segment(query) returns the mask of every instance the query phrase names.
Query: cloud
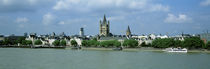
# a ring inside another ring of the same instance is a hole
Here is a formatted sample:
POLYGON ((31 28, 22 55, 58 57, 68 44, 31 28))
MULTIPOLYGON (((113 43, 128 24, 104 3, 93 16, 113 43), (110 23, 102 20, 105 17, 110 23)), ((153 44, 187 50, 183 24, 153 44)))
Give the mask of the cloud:
POLYGON ((62 25, 66 23, 64 21, 60 21, 58 24, 62 25))
POLYGON ((164 6, 160 4, 156 4, 150 7, 152 8, 148 10, 152 11, 169 11, 169 6, 164 6))
POLYGON ((209 6, 210 4, 210 0, 204 0, 206 1, 202 1, 200 4, 200 5, 205 6, 209 6))
POLYGON ((192 19, 186 15, 184 14, 180 14, 177 16, 176 16, 173 14, 168 14, 168 16, 164 21, 164 22, 169 23, 188 23, 192 21, 192 19))
POLYGON ((66 24, 70 24, 81 23, 85 23, 90 21, 92 19, 88 18, 76 18, 72 19, 67 19, 63 22, 66 24))
POLYGON ((43 16, 43 21, 41 22, 45 25, 48 25, 53 23, 56 17, 50 13, 48 13, 43 16))
MULTIPOLYGON (((125 18, 125 16, 114 16, 106 18, 111 21, 118 20, 124 20, 125 18)), ((102 19, 101 18, 101 20, 102 20, 102 19)))
POLYGON ((50 2, 51 4, 51 0, 0 0, 0 12, 9 12, 24 11, 34 11, 38 9, 41 9, 39 8, 47 5, 49 5, 50 2))
POLYGON ((29 21, 28 18, 24 17, 19 17, 14 21, 17 23, 27 23, 29 21))
POLYGON ((24 28, 27 24, 29 20, 28 18, 24 17, 17 17, 15 21, 16 22, 18 27, 20 28, 24 28))
POLYGON ((56 6, 53 7, 53 9, 58 10, 64 9, 68 9, 72 7, 72 6, 69 5, 75 4, 81 1, 79 0, 61 0, 56 3, 56 6))
POLYGON ((133 10, 151 12, 158 11, 162 11, 166 12, 169 11, 169 6, 167 6, 160 4, 154 3, 149 0, 61 0, 56 3, 56 5, 52 8, 55 10, 62 10, 79 11, 94 11, 99 10, 110 9, 114 11, 117 10, 133 10))
POLYGON ((88 26, 86 25, 82 25, 83 28, 86 28, 88 26))

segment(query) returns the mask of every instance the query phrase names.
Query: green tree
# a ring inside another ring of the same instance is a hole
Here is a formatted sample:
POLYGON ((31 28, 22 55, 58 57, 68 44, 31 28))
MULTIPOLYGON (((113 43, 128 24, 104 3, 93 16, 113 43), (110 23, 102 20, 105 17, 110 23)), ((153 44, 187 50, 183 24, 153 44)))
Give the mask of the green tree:
POLYGON ((141 45, 143 47, 148 47, 148 45, 144 42, 142 42, 141 45))
POLYGON ((26 43, 26 45, 32 45, 32 41, 31 40, 27 40, 26 43))
POLYGON ((13 45, 17 44, 17 40, 10 38, 5 38, 4 43, 3 41, 4 45, 13 45))
POLYGON ((98 41, 95 39, 91 40, 88 41, 88 45, 89 45, 93 47, 97 47, 98 45, 98 41))
POLYGON ((32 41, 30 40, 23 40, 21 44, 24 45, 31 45, 32 43, 32 41))
POLYGON ((60 45, 65 46, 66 46, 66 41, 65 40, 61 40, 60 45))
POLYGON ((7 39, 6 38, 3 42, 4 45, 9 45, 10 43, 11 42, 7 39))
POLYGON ((148 43, 148 47, 151 47, 153 45, 150 43, 148 43))
POLYGON ((82 45, 88 47, 92 46, 93 47, 97 47, 100 43, 95 39, 91 40, 84 40, 82 41, 82 45))
POLYGON ((36 40, 35 43, 35 45, 41 45, 42 43, 42 41, 40 40, 36 40))
POLYGON ((27 45, 27 40, 22 40, 21 44, 23 45, 27 45))
POLYGON ((114 43, 115 48, 116 47, 120 47, 121 45, 121 43, 119 41, 115 40, 114 43))
POLYGON ((136 48, 138 45, 138 41, 137 41, 133 39, 128 39, 130 40, 124 40, 124 41, 123 45, 131 48, 136 48))
POLYGON ((210 41, 208 41, 206 45, 208 50, 210 50, 210 41))
POLYGON ((19 38, 15 41, 18 43, 22 43, 22 41, 26 42, 25 39, 25 37, 17 37, 19 38))
POLYGON ((55 46, 59 46, 60 42, 59 40, 55 40, 52 44, 55 46))
POLYGON ((88 47, 89 45, 88 44, 88 40, 83 40, 82 42, 82 46, 84 46, 88 47))
POLYGON ((198 48, 204 48, 205 46, 204 47, 204 42, 198 37, 192 37, 190 38, 186 38, 183 43, 183 47, 186 47, 191 49, 192 48, 196 49, 195 48, 197 49, 198 48))
POLYGON ((120 47, 121 45, 121 43, 119 41, 115 40, 109 40, 105 41, 101 41, 100 43, 100 46, 108 48, 106 47, 120 47))
POLYGON ((0 45, 4 45, 4 41, 0 41, 0 45))
POLYGON ((74 40, 72 40, 71 43, 71 45, 76 46, 79 44, 74 40))
POLYGON ((183 47, 183 42, 179 40, 174 40, 174 47, 183 47))
POLYGON ((158 38, 160 39, 156 39, 152 41, 152 46, 156 48, 166 48, 174 46, 174 39, 170 38, 166 38, 162 39, 158 38))

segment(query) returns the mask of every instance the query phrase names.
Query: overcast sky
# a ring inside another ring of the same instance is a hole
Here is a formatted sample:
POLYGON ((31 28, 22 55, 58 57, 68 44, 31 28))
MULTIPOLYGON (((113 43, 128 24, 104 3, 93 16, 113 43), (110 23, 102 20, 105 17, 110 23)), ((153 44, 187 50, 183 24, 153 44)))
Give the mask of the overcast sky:
POLYGON ((182 32, 193 34, 201 33, 206 30, 210 30, 210 0, 0 0, 0 33, 4 35, 14 34, 21 35, 25 32, 29 33, 34 32, 40 34, 49 34, 53 32, 59 34, 64 31, 68 35, 79 34, 80 27, 84 27, 85 35, 95 35, 99 33, 99 22, 101 18, 102 20, 105 13, 107 18, 110 21, 110 31, 114 34, 124 34, 129 24, 132 34, 139 34, 137 35, 154 33, 155 34, 179 34, 182 32))

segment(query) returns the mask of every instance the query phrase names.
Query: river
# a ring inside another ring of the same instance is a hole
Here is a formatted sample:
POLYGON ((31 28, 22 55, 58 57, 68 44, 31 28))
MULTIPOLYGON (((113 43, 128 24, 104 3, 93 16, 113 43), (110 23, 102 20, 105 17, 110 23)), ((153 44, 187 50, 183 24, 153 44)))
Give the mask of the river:
POLYGON ((104 51, 84 50, 80 50, 60 49, 40 49, 20 48, 0 48, 0 69, 210 69, 210 54, 208 53, 170 53, 162 52, 142 51, 104 51))

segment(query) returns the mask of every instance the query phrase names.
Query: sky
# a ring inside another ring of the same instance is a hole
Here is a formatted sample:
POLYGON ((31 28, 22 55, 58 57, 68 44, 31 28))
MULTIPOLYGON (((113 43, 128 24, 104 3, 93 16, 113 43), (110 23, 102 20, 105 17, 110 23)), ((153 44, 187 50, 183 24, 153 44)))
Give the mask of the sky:
POLYGON ((57 34, 64 32, 68 35, 72 35, 79 34, 80 27, 84 27, 85 35, 97 35, 99 32, 99 21, 103 19, 104 13, 110 22, 110 33, 118 35, 124 35, 128 25, 130 28, 132 34, 140 35, 145 34, 165 34, 172 35, 181 34, 182 32, 190 34, 197 34, 202 33, 207 30, 210 30, 210 0, 0 0, 0 34, 7 35, 14 34, 19 35, 23 35, 26 31, 27 33, 48 34, 54 32, 57 34))

